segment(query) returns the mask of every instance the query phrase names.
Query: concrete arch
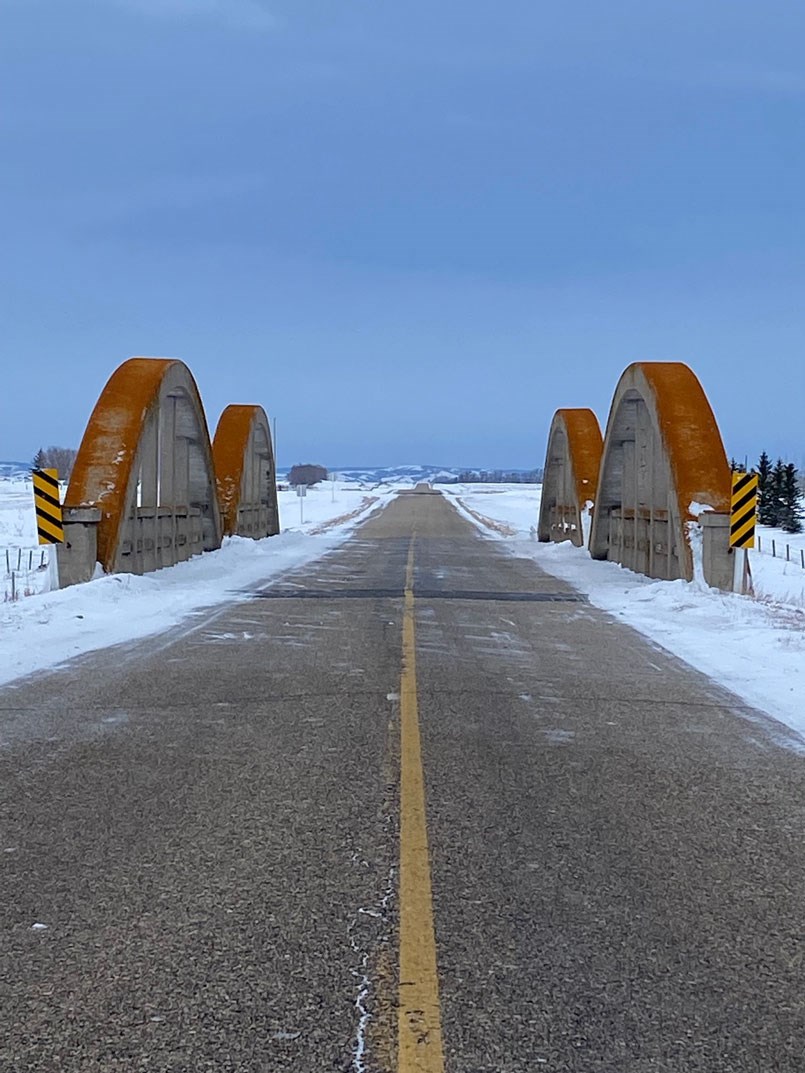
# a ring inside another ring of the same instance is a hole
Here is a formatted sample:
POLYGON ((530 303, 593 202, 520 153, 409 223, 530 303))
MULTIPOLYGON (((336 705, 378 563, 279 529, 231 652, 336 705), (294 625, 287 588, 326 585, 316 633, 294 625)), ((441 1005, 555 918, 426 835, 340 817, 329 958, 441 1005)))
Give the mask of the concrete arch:
POLYGON ((91 415, 77 457, 66 496, 67 508, 98 508, 97 557, 107 572, 143 573, 187 559, 195 553, 220 547, 221 527, 208 429, 197 387, 188 367, 177 359, 134 357, 124 362, 110 377, 91 415))
POLYGON ((561 409, 555 413, 550 430, 546 455, 538 529, 538 538, 542 542, 571 540, 576 546, 584 546, 583 513, 586 505, 595 501, 603 440, 597 417, 589 408, 561 409))
POLYGON ((721 436, 712 409, 696 376, 686 364, 673 362, 640 362, 628 366, 617 385, 607 425, 589 548, 594 559, 609 559, 654 578, 692 580, 693 566, 687 523, 695 518, 691 504, 707 504, 719 513, 729 512, 730 472, 721 436))
POLYGON ((217 426, 213 443, 213 452, 219 504, 225 534, 247 536, 257 539, 279 533, 279 516, 276 483, 276 470, 269 421, 262 407, 253 405, 230 405, 223 411, 217 426))

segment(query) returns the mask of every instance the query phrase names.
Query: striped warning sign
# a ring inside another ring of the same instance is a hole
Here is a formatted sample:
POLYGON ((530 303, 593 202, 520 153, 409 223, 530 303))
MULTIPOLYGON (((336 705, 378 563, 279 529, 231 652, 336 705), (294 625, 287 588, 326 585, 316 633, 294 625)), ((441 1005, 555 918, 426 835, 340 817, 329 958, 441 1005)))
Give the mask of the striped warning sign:
POLYGON ((730 525, 730 547, 750 549, 755 547, 755 529, 757 521, 758 487, 758 474, 733 471, 730 525))
POLYGON ((64 543, 63 519, 59 493, 58 472, 54 469, 35 469, 32 474, 39 545, 64 543))

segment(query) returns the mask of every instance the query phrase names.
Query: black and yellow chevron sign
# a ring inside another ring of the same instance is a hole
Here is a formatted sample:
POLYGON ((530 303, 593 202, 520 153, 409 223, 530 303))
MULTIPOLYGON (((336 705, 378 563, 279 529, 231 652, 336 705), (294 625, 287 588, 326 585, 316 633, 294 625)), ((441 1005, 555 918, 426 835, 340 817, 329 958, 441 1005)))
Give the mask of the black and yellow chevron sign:
POLYGON ((64 534, 62 512, 59 494, 58 472, 54 469, 35 469, 32 474, 39 545, 64 543, 64 534))
POLYGON ((736 472, 732 473, 732 487, 730 529, 730 547, 750 549, 755 548, 755 531, 757 520, 758 488, 758 475, 754 473, 736 472))

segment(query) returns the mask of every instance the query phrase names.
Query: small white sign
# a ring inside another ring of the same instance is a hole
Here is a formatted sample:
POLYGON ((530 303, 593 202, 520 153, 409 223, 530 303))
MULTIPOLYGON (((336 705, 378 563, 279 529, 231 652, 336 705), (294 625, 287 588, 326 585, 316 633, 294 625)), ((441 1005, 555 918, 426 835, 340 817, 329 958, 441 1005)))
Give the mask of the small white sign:
POLYGON ((296 492, 297 496, 301 498, 306 496, 307 492, 307 486, 303 484, 301 485, 297 485, 296 492))

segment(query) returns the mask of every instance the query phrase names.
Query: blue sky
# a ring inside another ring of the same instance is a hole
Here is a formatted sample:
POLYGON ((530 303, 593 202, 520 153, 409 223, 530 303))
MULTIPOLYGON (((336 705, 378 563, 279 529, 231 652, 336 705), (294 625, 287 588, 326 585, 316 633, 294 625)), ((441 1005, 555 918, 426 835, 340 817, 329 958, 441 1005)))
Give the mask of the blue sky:
POLYGON ((2 133, 0 458, 27 458, 41 443, 78 444, 93 403, 114 367, 131 354, 171 355, 185 359, 198 381, 211 429, 229 402, 260 402, 277 421, 279 463, 541 465, 550 417, 558 406, 591 406, 604 424, 618 375, 633 360, 684 360, 697 371, 711 400, 730 454, 770 452, 805 460, 805 260, 805 8, 785 0, 672 0, 557 3, 460 0, 0 0, 0 129, 2 133))

